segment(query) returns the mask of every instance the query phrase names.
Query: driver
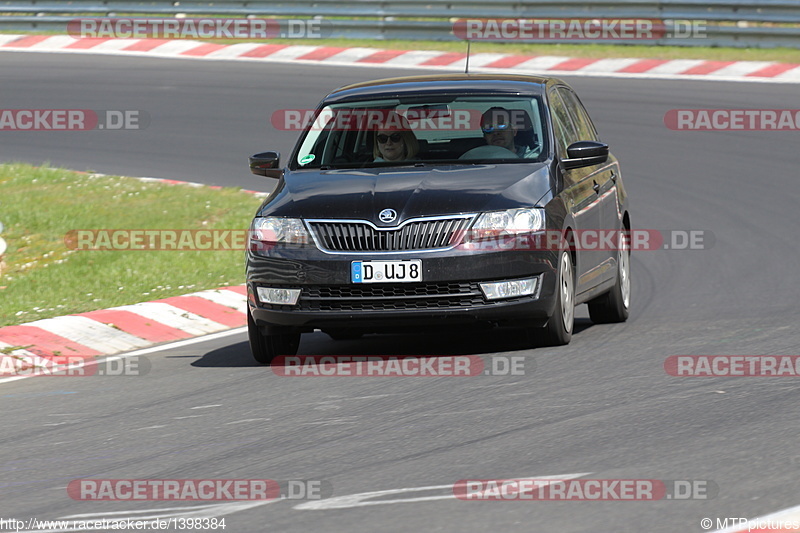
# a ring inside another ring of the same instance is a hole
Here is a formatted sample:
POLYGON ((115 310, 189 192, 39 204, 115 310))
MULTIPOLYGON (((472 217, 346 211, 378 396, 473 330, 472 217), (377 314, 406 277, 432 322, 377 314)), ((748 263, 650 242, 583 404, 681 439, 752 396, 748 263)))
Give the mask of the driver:
POLYGON ((516 124, 512 118, 517 114, 502 107, 492 107, 483 114, 481 118, 481 129, 488 146, 498 146, 506 149, 512 152, 518 157, 536 157, 538 152, 526 146, 514 144, 514 140, 518 130, 516 126, 520 126, 524 127, 524 124, 516 124))

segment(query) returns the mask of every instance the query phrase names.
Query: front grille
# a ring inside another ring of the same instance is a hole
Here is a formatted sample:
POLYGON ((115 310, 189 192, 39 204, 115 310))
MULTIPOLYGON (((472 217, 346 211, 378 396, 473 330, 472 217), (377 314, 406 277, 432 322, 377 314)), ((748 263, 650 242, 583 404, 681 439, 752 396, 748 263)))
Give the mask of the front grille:
POLYGON ((458 244, 472 220, 473 215, 459 217, 423 219, 409 222, 404 225, 393 228, 378 228, 366 221, 308 221, 309 227, 314 234, 320 247, 325 250, 346 252, 353 251, 377 252, 423 250, 442 248, 458 244))
POLYGON ((368 285, 358 284, 352 285, 308 286, 303 288, 298 305, 300 310, 307 311, 366 311, 434 309, 454 309, 485 305, 484 299, 477 283, 471 282, 440 282, 438 283, 413 283, 368 285))

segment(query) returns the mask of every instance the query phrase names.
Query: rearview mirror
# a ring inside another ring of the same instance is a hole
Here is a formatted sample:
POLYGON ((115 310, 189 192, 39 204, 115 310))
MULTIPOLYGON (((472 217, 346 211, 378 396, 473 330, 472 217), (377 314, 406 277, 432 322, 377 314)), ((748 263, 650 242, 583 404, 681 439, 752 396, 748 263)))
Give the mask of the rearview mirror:
POLYGON ((562 164, 565 169, 572 169, 585 167, 603 163, 608 160, 609 150, 608 145, 600 142, 592 141, 579 141, 570 145, 567 149, 568 158, 562 160, 562 164))
POLYGON ((449 104, 435 104, 433 105, 422 105, 410 107, 407 110, 405 115, 407 119, 414 121, 418 121, 422 119, 426 119, 450 117, 452 113, 449 104))
POLYGON ((283 169, 280 168, 280 152, 269 151, 256 154, 249 158, 249 164, 251 172, 256 175, 277 179, 281 178, 283 174, 283 169))

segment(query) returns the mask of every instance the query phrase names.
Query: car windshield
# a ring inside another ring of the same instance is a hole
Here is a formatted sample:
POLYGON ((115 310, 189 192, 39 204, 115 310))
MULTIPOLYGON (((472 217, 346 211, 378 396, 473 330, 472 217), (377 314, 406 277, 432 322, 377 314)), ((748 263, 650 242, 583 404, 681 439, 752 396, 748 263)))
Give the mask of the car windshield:
POLYGON ((534 96, 429 96, 425 97, 373 99, 324 106, 308 119, 307 127, 290 164, 291 169, 336 168, 356 168, 407 165, 499 163, 510 164, 540 161, 547 157, 545 115, 541 99, 534 96))

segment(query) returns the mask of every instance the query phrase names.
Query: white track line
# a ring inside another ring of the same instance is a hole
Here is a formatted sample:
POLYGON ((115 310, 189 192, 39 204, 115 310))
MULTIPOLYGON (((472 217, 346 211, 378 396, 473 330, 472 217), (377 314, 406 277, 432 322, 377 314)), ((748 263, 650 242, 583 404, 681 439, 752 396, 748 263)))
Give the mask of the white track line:
MULTIPOLYGON (((758 531, 758 526, 759 522, 772 522, 774 524, 780 522, 786 523, 789 522, 800 523, 800 506, 796 506, 755 518, 749 520, 749 524, 741 525, 737 525, 712 532, 715 533, 734 533, 747 532, 751 529, 758 531)), ((797 528, 789 527, 779 529, 770 529, 767 531, 797 531, 797 528)))

